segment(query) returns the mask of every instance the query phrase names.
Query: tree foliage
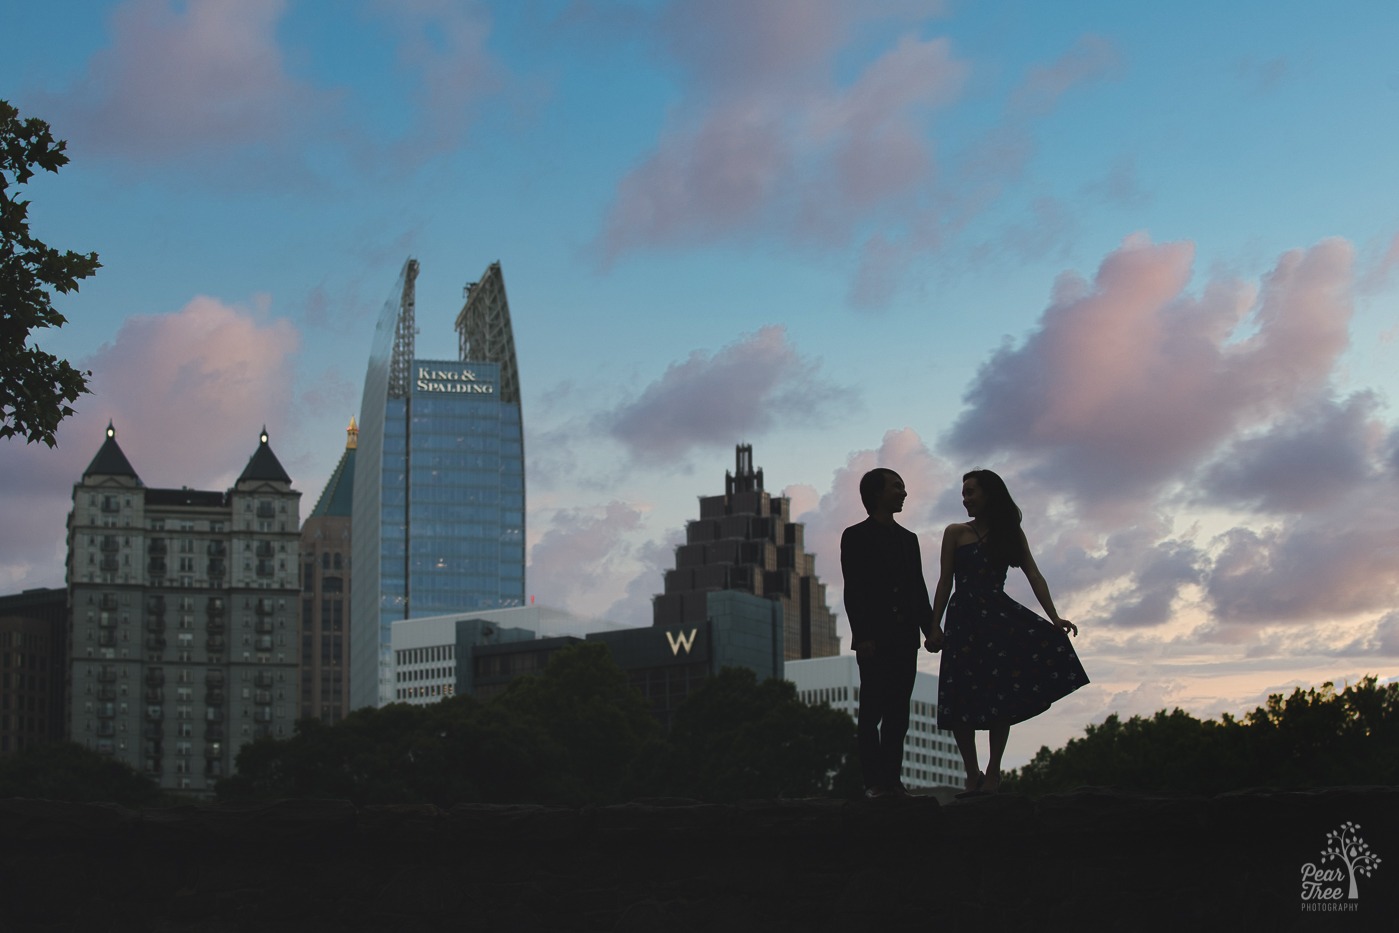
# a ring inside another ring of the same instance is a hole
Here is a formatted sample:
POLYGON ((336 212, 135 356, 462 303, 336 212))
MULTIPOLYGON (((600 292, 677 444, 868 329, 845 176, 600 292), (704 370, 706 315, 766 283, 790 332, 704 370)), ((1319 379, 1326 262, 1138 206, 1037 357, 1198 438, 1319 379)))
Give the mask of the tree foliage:
POLYGON ((162 791, 154 782, 120 762, 71 742, 53 742, 29 746, 0 758, 0 798, 19 797, 76 802, 108 802, 133 807, 158 804, 162 798, 162 791))
POLYGON ((727 800, 828 795, 853 796, 860 790, 854 722, 848 715, 827 706, 809 706, 798 699, 793 683, 772 678, 760 683, 751 670, 727 668, 687 697, 675 714, 665 778, 671 794, 723 801, 727 800))
POLYGON ((556 653, 540 675, 520 678, 492 702, 461 696, 428 706, 395 705, 358 710, 336 725, 302 720, 291 739, 261 739, 240 749, 236 774, 218 783, 218 796, 226 800, 314 797, 348 799, 356 803, 534 803, 576 805, 613 803, 649 796, 686 796, 716 800, 859 792, 853 722, 841 712, 802 705, 790 683, 772 680, 759 684, 751 672, 726 670, 690 696, 677 711, 675 726, 668 737, 604 645, 583 642, 556 653))
POLYGON ((37 328, 60 327, 67 321, 53 306, 51 290, 66 294, 77 290, 79 281, 93 274, 100 265, 96 253, 61 252, 45 244, 29 233, 28 201, 21 198, 18 189, 30 180, 37 168, 56 173, 68 160, 65 141, 55 140, 47 123, 36 118, 20 119, 17 109, 0 99, 0 438, 17 435, 53 446, 59 421, 75 412, 70 404, 88 391, 88 374, 31 344, 31 332, 37 328))
POLYGON ((1266 704, 1238 719, 1226 714, 1218 721, 1200 720, 1179 709, 1121 721, 1115 714, 1057 750, 1042 748, 1027 765, 1007 778, 1005 789, 1028 793, 1060 792, 1082 785, 1107 786, 1159 794, 1211 794, 1252 787, 1290 788, 1399 782, 1399 684, 1378 685, 1375 677, 1368 676, 1338 693, 1330 681, 1321 687, 1270 696, 1266 704))

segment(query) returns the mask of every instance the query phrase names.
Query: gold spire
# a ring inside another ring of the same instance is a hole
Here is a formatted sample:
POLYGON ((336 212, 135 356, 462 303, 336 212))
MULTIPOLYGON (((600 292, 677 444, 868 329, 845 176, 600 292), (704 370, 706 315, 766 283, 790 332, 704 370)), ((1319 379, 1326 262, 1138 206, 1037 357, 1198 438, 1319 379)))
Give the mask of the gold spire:
POLYGON ((346 450, 353 450, 357 448, 358 429, 356 420, 352 415, 347 431, 347 435, 346 450))

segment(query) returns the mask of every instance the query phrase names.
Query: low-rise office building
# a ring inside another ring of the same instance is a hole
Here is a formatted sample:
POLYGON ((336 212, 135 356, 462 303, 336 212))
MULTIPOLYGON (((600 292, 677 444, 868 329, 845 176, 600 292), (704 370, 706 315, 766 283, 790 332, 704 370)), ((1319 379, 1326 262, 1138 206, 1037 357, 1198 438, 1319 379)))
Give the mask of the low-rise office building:
MULTIPOLYGON (((911 704, 910 727, 904 743, 903 781, 908 788, 962 787, 965 776, 964 767, 954 739, 950 732, 939 730, 936 725, 938 677, 919 670, 916 677, 911 704)), ((811 705, 826 704, 858 720, 860 671, 853 655, 840 656, 786 662, 785 678, 796 685, 799 698, 811 705)))

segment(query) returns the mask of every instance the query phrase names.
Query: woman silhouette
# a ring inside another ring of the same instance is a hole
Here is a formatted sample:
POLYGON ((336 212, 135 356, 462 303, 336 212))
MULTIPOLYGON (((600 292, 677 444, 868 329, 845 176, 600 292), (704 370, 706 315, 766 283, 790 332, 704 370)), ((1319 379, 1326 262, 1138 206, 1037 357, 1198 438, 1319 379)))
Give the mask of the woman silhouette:
MULTIPOLYGON (((1058 616, 1048 586, 1038 570, 1021 527, 1022 514, 1000 476, 989 470, 974 470, 963 475, 962 500, 970 521, 947 526, 941 548, 941 572, 932 603, 935 625, 947 611, 939 681, 938 726, 953 733, 965 764, 967 794, 996 792, 1001 781, 1001 761, 1011 725, 1041 713, 1055 701, 1089 682, 1068 636, 1077 633, 1076 625, 1058 616), (1003 592, 1007 569, 1020 566, 1047 617, 1048 622, 1003 592), (989 752, 985 773, 979 770, 974 734, 977 729, 989 730, 989 752)), ((931 639, 927 649, 937 650, 931 639)))

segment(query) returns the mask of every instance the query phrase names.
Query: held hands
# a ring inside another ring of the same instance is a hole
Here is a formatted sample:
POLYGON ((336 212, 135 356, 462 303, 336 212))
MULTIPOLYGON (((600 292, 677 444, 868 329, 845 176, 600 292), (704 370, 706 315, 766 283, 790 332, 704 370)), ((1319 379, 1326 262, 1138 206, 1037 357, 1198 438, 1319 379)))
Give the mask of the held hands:
POLYGON ((1067 634, 1075 636, 1078 634, 1078 627, 1068 620, 1056 617, 1052 620, 1052 624, 1059 628, 1067 634))
POLYGON ((941 628, 934 628, 931 634, 926 637, 924 645, 926 650, 932 653, 937 653, 942 649, 944 637, 941 628))

